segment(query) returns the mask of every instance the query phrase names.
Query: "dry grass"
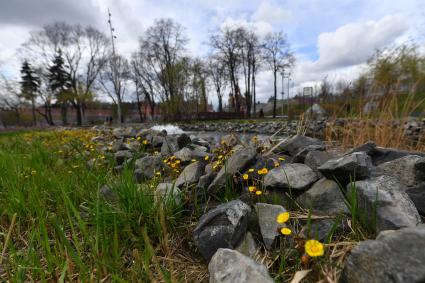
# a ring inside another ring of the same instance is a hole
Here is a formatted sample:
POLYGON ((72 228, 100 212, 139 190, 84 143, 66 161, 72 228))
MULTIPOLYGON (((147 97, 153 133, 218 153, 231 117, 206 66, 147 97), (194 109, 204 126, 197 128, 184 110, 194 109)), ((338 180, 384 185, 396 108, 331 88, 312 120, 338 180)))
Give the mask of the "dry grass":
MULTIPOLYGON (((417 109, 419 105, 425 102, 425 98, 417 103, 413 99, 414 96, 412 91, 402 105, 399 105, 399 101, 395 93, 379 100, 379 110, 367 115, 361 113, 363 111, 355 111, 358 113, 346 119, 344 125, 338 126, 336 122, 336 117, 331 118, 328 126, 325 131, 325 141, 338 141, 343 149, 351 148, 365 143, 369 141, 375 142, 378 146, 417 151, 425 151, 425 133, 423 132, 415 136, 409 135, 405 126, 409 119, 409 115, 417 109)), ((359 107, 364 104, 359 103, 359 107)))

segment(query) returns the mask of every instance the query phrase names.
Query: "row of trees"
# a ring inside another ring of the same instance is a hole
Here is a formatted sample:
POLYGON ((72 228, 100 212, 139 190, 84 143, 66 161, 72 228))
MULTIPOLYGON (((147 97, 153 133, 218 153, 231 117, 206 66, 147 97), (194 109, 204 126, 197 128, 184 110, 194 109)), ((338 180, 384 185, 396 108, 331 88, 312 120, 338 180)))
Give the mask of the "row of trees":
MULTIPOLYGON (((208 108, 208 95, 212 90, 218 98, 218 111, 224 111, 224 96, 229 93, 229 108, 233 111, 240 113, 243 105, 248 117, 256 113, 256 76, 261 69, 270 69, 274 77, 274 99, 277 97, 276 81, 278 72, 293 67, 294 58, 286 37, 282 32, 271 33, 262 38, 253 30, 238 26, 228 26, 211 35, 209 42, 211 53, 205 58, 191 57, 187 49, 188 39, 182 26, 171 19, 160 19, 147 29, 139 39, 138 47, 128 59, 111 48, 111 41, 105 34, 90 26, 72 25, 62 22, 55 22, 31 33, 29 40, 23 45, 19 52, 23 59, 19 89, 17 84, 3 77, 1 105, 3 109, 18 111, 19 105, 23 103, 31 104, 33 123, 36 124, 36 112, 43 116, 48 124, 53 124, 52 111, 52 104, 60 105, 63 125, 68 123, 68 111, 70 107, 75 111, 78 126, 82 124, 88 104, 97 96, 108 95, 116 106, 118 121, 123 121, 121 105, 124 100, 135 100, 138 105, 141 121, 147 118, 141 108, 142 104, 148 105, 152 116, 156 107, 161 107, 161 114, 167 119, 179 119, 182 114, 189 112, 206 112, 208 108)), ((276 105, 272 114, 276 115, 276 105)))

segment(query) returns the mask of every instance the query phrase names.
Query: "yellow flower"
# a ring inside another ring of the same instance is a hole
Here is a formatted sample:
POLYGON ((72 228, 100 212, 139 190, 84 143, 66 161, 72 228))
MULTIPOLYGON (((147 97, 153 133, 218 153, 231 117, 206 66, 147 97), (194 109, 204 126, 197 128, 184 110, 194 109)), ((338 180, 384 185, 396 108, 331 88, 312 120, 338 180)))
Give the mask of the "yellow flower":
POLYGON ((262 191, 259 191, 259 190, 254 193, 259 196, 262 195, 262 191))
POLYGON ((102 155, 98 157, 101 159, 105 159, 105 156, 102 155))
POLYGON ((175 162, 176 164, 180 164, 182 162, 180 160, 176 160, 175 162))
POLYGON ((264 167, 265 168, 263 168, 259 170, 258 171, 259 176, 260 175, 264 175, 268 173, 268 169, 264 167))
POLYGON ((197 160, 196 159, 192 159, 191 162, 196 162, 197 160))
POLYGON ((307 240, 305 244, 305 252, 311 257, 316 257, 323 256, 324 254, 324 245, 318 241, 316 240, 307 240))
POLYGON ((171 168, 175 168, 176 166, 175 162, 174 164, 173 162, 171 165, 171 168))
POLYGON ((248 180, 249 179, 249 175, 247 174, 243 174, 243 178, 244 180, 248 180))
POLYGON ((279 167, 281 165, 277 162, 275 162, 274 165, 274 167, 279 167))
POLYGON ((291 235, 292 233, 292 232, 289 228, 283 227, 285 228, 281 228, 280 231, 283 235, 291 235))
POLYGON ((251 168, 247 170, 249 171, 248 172, 252 173, 252 172, 256 171, 252 168, 251 168))
POLYGON ((32 176, 36 175, 37 171, 36 173, 36 170, 32 170, 31 173, 32 176))
POLYGON ((155 173, 157 176, 161 176, 161 172, 157 172, 155 173))
POLYGON ((204 157, 204 160, 207 161, 209 160, 209 156, 208 155, 204 157))
POLYGON ((287 222, 289 220, 290 216, 289 212, 284 212, 282 213, 281 213, 277 216, 276 221, 281 224, 287 222))
POLYGON ((280 157, 278 158, 280 161, 284 161, 286 159, 284 157, 280 157))
POLYGON ((168 161, 168 159, 164 159, 163 162, 163 163, 167 163, 168 161))
POLYGON ((219 155, 218 158, 219 160, 223 158, 223 155, 219 155))
POLYGON ((137 140, 140 141, 141 139, 140 135, 138 138, 137 136, 137 140))
POLYGON ((147 145, 148 143, 148 141, 147 140, 143 140, 142 144, 143 142, 143 145, 147 145))
POLYGON ((249 186, 248 188, 249 192, 254 192, 258 189, 254 186, 249 186))

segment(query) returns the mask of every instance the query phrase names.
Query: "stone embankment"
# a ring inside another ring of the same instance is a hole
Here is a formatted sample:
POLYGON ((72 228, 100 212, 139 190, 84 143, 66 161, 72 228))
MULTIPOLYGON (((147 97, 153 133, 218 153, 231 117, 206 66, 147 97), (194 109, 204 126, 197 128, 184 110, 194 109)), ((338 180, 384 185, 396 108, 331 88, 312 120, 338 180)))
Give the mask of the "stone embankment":
MULTIPOLYGON (((299 252, 300 245, 305 245, 305 255, 309 269, 318 263, 311 258, 330 254, 330 245, 323 245, 327 239, 343 239, 352 233, 353 217, 359 217, 360 212, 367 217, 357 218, 364 226, 372 229, 376 237, 358 243, 347 255, 340 278, 342 282, 421 282, 425 277, 425 228, 421 218, 425 213, 425 153, 408 152, 378 147, 371 142, 337 156, 327 151, 324 142, 318 139, 300 135, 295 135, 279 141, 254 137, 248 142, 241 142, 236 135, 225 135, 220 142, 200 138, 193 134, 171 134, 150 129, 96 127, 100 135, 93 140, 104 144, 104 150, 115 157, 115 172, 121 172, 124 166, 134 165, 134 180, 141 183, 157 178, 156 194, 161 198, 171 199, 190 210, 193 205, 186 196, 194 193, 204 210, 193 231, 194 254, 200 255, 208 266, 211 282, 273 282, 272 273, 259 259, 258 254, 264 251, 277 257, 282 256, 282 247, 299 252), (291 219, 293 211, 309 211, 315 215, 323 216, 308 220, 291 219), (293 240, 283 241, 284 236, 293 240)), ((238 132, 247 130, 264 133, 273 133, 281 127, 283 122, 270 122, 266 127, 261 124, 198 124, 183 128, 187 130, 204 130, 238 132)), ((326 124, 325 120, 315 126, 323 128, 326 124)), ((111 192, 104 188, 101 192, 109 196, 111 192)))

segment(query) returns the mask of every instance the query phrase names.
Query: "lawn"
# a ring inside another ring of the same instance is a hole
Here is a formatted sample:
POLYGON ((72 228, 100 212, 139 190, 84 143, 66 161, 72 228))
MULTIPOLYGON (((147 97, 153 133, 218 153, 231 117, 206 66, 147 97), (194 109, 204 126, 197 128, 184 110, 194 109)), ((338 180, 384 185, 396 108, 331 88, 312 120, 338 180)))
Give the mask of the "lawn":
POLYGON ((202 277, 206 269, 184 256, 188 225, 181 225, 191 218, 173 202, 155 203, 152 191, 155 181, 141 185, 134 183, 132 171, 127 167, 121 175, 113 174, 111 156, 102 154, 97 145, 90 140, 95 134, 89 131, 79 131, 14 133, 2 134, 0 138, 0 251, 4 252, 0 266, 1 277, 13 282, 34 281, 62 282, 67 281, 100 281, 104 280, 120 282, 185 280, 184 276, 188 276, 192 270, 202 277), (101 194, 99 188, 108 184, 116 194, 113 200, 101 194), (183 274, 177 272, 182 263, 188 270, 183 274), (97 161, 93 166, 87 167, 87 161, 93 158, 97 161), (177 260, 178 264, 166 260, 171 256, 177 260))

